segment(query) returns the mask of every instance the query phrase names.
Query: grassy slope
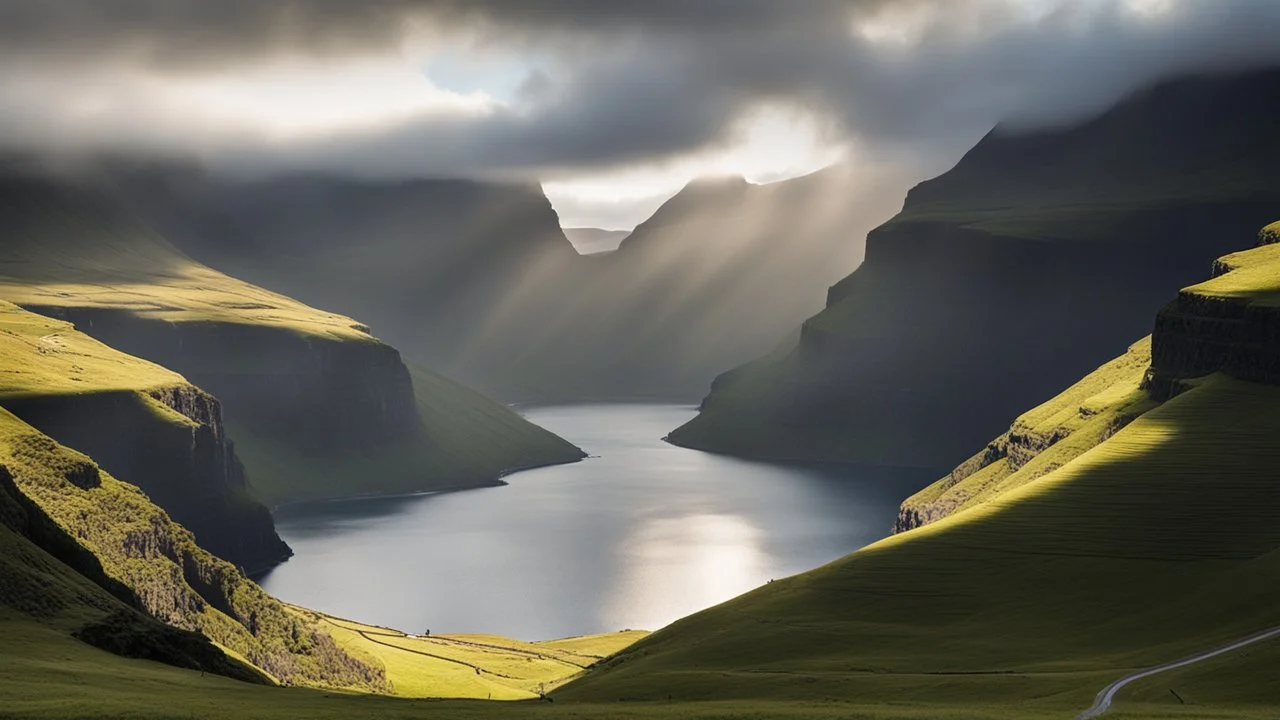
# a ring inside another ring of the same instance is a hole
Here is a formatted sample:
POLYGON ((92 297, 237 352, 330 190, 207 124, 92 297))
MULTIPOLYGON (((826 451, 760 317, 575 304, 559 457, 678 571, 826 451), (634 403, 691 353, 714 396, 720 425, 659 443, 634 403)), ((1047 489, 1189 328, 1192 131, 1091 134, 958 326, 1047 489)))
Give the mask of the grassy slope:
MULTIPOLYGON (((940 715, 937 708, 905 701, 897 704, 848 703, 813 697, 800 702, 616 703, 501 703, 478 701, 427 701, 322 692, 289 688, 265 688, 146 661, 119 658, 74 640, 47 625, 0 610, 0 634, 7 652, 0 653, 0 718, 78 718, 189 718, 193 720, 224 720, 229 717, 334 720, 446 718, 486 720, 490 718, 547 718, 583 720, 671 718, 681 720, 764 720, 768 718, 898 720, 971 720, 1061 718, 1063 713, 1046 712, 1034 707, 1000 708, 996 707, 956 708, 940 715)), ((1216 717, 1244 720, 1272 717, 1268 708, 1257 708, 1225 698, 1226 705, 1209 716, 1202 712, 1185 717, 1216 717)), ((1147 706, 1126 704, 1115 717, 1153 719, 1175 716, 1164 703, 1147 706)))
POLYGON ((648 633, 641 631, 629 631, 543 642, 529 643, 491 635, 453 635, 411 636, 399 631, 357 623, 298 608, 299 614, 324 625, 349 653, 376 659, 384 665, 396 696, 414 698, 462 698, 508 700, 530 699, 561 685, 593 664, 633 643, 648 633))
MULTIPOLYGON (((183 377, 158 365, 115 351, 75 330, 71 324, 27 312, 8 302, 0 301, 0 404, 6 399, 21 397, 109 392, 141 392, 186 384, 183 377)), ((156 411, 173 414, 173 421, 185 424, 193 422, 164 407, 156 411)))
POLYGON ((910 517, 910 525, 926 523, 997 497, 1059 468, 1101 443, 1130 421, 1156 405, 1139 386, 1150 364, 1150 339, 1146 338, 1132 346, 1126 354, 1106 364, 1051 400, 1019 417, 1007 432, 945 477, 904 501, 901 516, 910 517))
POLYGON ((263 435, 232 426, 227 430, 236 441, 237 452, 252 471, 254 493, 270 504, 380 494, 404 493, 441 488, 459 488, 493 483, 508 470, 577 460, 585 455, 564 440, 522 418, 513 411, 428 369, 410 368, 422 426, 416 437, 395 441, 379 448, 377 454, 351 454, 343 456, 301 454, 263 435))
POLYGON ((293 684, 377 689, 383 682, 380 669, 355 661, 341 652, 321 629, 292 617, 280 603, 266 594, 234 567, 201 549, 187 530, 173 522, 136 487, 117 480, 95 466, 89 458, 61 446, 7 412, 0 409, 0 462, 13 474, 16 487, 65 532, 96 557, 108 577, 127 586, 151 615, 176 627, 199 632, 282 681, 293 684))
POLYGON ((0 260, 0 297, 20 305, 118 310, 141 317, 176 322, 212 322, 269 326, 311 336, 372 343, 368 330, 349 318, 324 312, 227 276, 193 261, 102 197, 76 195, 36 182, 7 181, 0 177, 0 210, 8 220, 3 239, 3 256, 0 260))

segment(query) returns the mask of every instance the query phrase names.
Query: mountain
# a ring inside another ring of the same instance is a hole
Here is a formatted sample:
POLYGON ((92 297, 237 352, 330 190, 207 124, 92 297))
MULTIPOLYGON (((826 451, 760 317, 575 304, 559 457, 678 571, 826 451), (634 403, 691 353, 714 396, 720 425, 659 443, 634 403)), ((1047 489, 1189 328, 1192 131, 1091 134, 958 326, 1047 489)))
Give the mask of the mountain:
MULTIPOLYGON (((129 210, 109 183, 9 172, 0 185, 0 297, 31 311, 72 322, 81 330, 119 350, 169 368, 218 398, 216 405, 204 394, 177 394, 163 399, 180 413, 208 425, 211 444, 197 447, 193 466, 226 467, 230 485, 243 484, 237 460, 216 457, 228 437, 242 450, 252 495, 271 503, 492 484, 506 469, 580 459, 582 452, 507 410, 428 371, 418 371, 417 381, 396 350, 373 337, 365 326, 345 316, 324 312, 212 270, 179 252, 129 210)), ((81 406, 88 399, 77 395, 30 411, 55 435, 144 486, 168 510, 202 536, 200 521, 176 508, 184 502, 203 512, 197 496, 177 490, 172 497, 156 489, 181 477, 149 447, 118 442, 111 432, 127 433, 81 406)), ((129 434, 132 443, 159 443, 159 434, 129 434)), ((261 516, 266 514, 255 501, 240 504, 261 516)))
POLYGON ((1280 191, 1269 174, 1280 159, 1280 140, 1270 119, 1280 110, 1280 71, 1198 78, 1170 82, 1134 95, 1101 116, 1077 126, 1024 133, 995 128, 949 172, 910 191, 902 213, 868 234, 865 262, 828 292, 826 309, 803 323, 795 341, 716 378, 697 418, 670 434, 676 444, 739 455, 941 468, 953 465, 1006 424, 1007 418, 1105 360, 1111 349, 1150 330, 1150 314, 1171 292, 1196 280, 1215 257, 1231 250, 1232 239, 1280 214, 1280 191))
POLYGON ((585 255, 596 254, 616 250, 618 246, 631 232, 626 230, 613 230, 579 227, 581 228, 562 228, 566 237, 580 254, 585 255))
POLYGON ((891 181, 881 190, 857 192, 851 167, 835 166, 811 175, 759 186, 738 178, 709 178, 692 181, 632 232, 614 252, 594 258, 572 293, 564 293, 545 325, 545 334, 527 347, 520 359, 525 366, 547 368, 548 385, 561 373, 559 393, 591 397, 652 396, 685 400, 695 398, 720 368, 770 350, 797 324, 822 306, 821 288, 834 281, 861 258, 860 236, 890 207, 891 181))
POLYGON ((193 168, 116 168, 111 173, 136 212, 185 252, 219 270, 308 303, 365 319, 413 361, 488 392, 500 387, 509 360, 541 325, 540 312, 554 300, 554 294, 573 286, 571 274, 581 258, 560 230, 558 217, 539 186, 448 180, 370 181, 311 175, 286 176, 255 181, 220 180, 193 168))
POLYGON ((721 368, 764 352, 822 304, 819 288, 834 281, 861 256, 860 236, 891 201, 892 182, 849 196, 850 168, 836 167, 810 176, 767 185, 751 185, 741 179, 706 179, 689 184, 610 252, 581 257, 564 235, 553 208, 537 186, 448 180, 370 181, 296 175, 252 182, 215 178, 191 168, 113 169, 135 209, 182 250, 220 270, 319 307, 362 318, 415 363, 426 365, 503 399, 523 402, 647 396, 693 400, 721 368))
POLYGON ((235 461, 228 447, 217 442, 216 403, 172 372, 114 350, 61 323, 0 302, 0 406, 0 543, 5 549, 0 566, 0 618, 23 625, 35 622, 105 650, 253 681, 369 691, 388 687, 382 669, 346 654, 319 625, 298 616, 249 580, 239 568, 211 554, 204 546, 217 548, 233 557, 277 560, 270 554, 288 551, 273 532, 269 514, 244 492, 243 476, 197 474, 202 467, 217 469, 235 461), (112 471, 52 438, 35 425, 110 457, 112 471), (153 496, 201 528, 196 537, 152 501, 153 496), (145 491, 114 476, 127 471, 143 479, 145 491))
MULTIPOLYGON (((1134 668, 1148 667, 1206 650, 1276 625, 1273 594, 1280 581, 1280 527, 1270 520, 1280 508, 1275 482, 1280 450, 1273 440, 1280 428, 1280 230, 1280 224, 1264 234, 1261 246, 1220 259, 1213 279, 1188 287, 1157 314, 1152 335, 1014 423, 1013 428, 937 484, 904 503, 898 534, 819 569, 778 581, 656 632, 557 694, 557 701, 707 701, 767 704, 817 699, 880 708, 892 703, 925 717, 1070 717, 1088 707, 1097 691, 1134 668)), ((1264 646, 1144 681, 1119 695, 1119 703, 1139 716, 1209 717, 1224 705, 1280 702, 1273 676, 1275 648, 1264 646), (1149 705, 1127 705, 1135 697, 1149 705)))

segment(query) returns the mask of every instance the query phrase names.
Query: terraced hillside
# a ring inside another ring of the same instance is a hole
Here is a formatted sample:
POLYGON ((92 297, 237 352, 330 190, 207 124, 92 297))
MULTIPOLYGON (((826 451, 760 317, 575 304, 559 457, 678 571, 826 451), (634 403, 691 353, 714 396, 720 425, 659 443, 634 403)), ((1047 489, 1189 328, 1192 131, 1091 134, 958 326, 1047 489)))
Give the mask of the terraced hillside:
MULTIPOLYGON (((913 528, 817 570, 777 582, 662 629, 560 693, 565 700, 754 699, 825 697, 861 702, 935 704, 936 712, 985 707, 1069 715, 1088 706, 1094 693, 1126 672, 1180 657, 1280 624, 1273 597, 1280 584, 1280 529, 1270 519, 1280 508, 1275 484, 1280 461, 1280 377, 1252 374, 1275 360, 1276 347, 1252 342, 1255 330, 1280 337, 1280 315, 1271 312, 1280 271, 1274 244, 1223 258, 1216 279, 1186 288, 1162 315, 1150 344, 1142 341, 1053 400, 1020 417, 1011 430, 956 472, 905 503, 902 525, 913 528), (1221 322, 1223 297, 1237 310, 1248 308, 1251 324, 1221 322), (1148 369, 1149 346, 1171 361, 1148 369), (1225 327, 1250 329, 1228 338, 1225 327), (1220 351, 1212 361, 1204 348, 1220 351)), ((1263 664, 1273 653, 1272 642, 1203 670, 1192 669, 1122 692, 1120 711, 1128 698, 1176 706, 1167 684, 1185 682, 1192 700, 1239 706, 1280 700, 1263 664), (1233 668, 1237 701, 1203 678, 1225 678, 1223 667, 1233 668)))
POLYGON ((40 313, 74 322, 79 328, 114 347, 172 368, 221 399, 231 437, 246 446, 250 482, 271 502, 490 484, 506 469, 579 459, 580 451, 500 407, 426 372, 419 389, 395 349, 380 342, 362 325, 344 316, 324 312, 211 270, 180 253, 131 214, 104 188, 87 181, 56 180, 9 172, 0 184, 0 297, 40 313), (423 405, 433 417, 447 414, 471 432, 450 437, 449 454, 441 452, 443 442, 428 434, 442 424, 423 417, 423 405), (298 473, 280 474, 273 468, 332 465, 351 469, 326 483, 298 473))
POLYGON ((747 456, 786 457, 942 468, 954 465, 1006 425, 1009 418, 1107 360, 1117 347, 1151 331, 1150 317, 1176 289, 1200 279, 1214 258, 1232 250, 1236 240, 1280 214, 1280 193, 1272 179, 1280 148, 1271 119, 1280 109, 1280 70, 1239 76, 1198 78, 1169 83, 1134 96, 1097 118, 1073 128, 1018 134, 996 128, 947 173, 912 190, 900 215, 868 234, 865 263, 829 291, 826 309, 803 324, 796 342, 718 377, 697 418, 670 435, 677 444, 747 456))

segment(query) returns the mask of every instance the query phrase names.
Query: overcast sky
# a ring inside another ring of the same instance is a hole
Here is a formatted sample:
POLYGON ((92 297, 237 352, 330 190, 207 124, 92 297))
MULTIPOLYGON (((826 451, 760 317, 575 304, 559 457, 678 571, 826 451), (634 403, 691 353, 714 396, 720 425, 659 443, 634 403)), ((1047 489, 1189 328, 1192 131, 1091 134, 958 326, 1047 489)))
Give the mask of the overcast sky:
POLYGON ((1135 87, 1184 72, 1229 70, 1280 61, 1280 0, 361 0, 0 0, 0 142, 6 149, 61 156, 103 152, 198 157, 224 173, 266 173, 303 168, 378 177, 435 176, 541 180, 567 225, 630 227, 694 175, 733 172, 760 182, 800 174, 843 158, 869 169, 885 163, 938 172, 998 121, 1028 128, 1069 121, 1097 112, 1135 87))

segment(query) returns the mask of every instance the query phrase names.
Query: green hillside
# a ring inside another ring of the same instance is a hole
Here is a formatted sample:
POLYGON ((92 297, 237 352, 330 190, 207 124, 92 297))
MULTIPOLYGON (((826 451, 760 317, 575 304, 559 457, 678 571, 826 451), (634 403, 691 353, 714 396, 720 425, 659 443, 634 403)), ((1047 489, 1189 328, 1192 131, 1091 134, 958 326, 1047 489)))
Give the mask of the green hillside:
MULTIPOLYGON (((564 699, 761 699, 831 697, 856 702, 934 704, 938 713, 964 707, 1016 707, 1068 716, 1088 706, 1094 693, 1126 671, 1181 657, 1280 623, 1272 597, 1280 582, 1280 530, 1270 519, 1280 508, 1275 485, 1280 449, 1272 440, 1280 428, 1280 375, 1261 385, 1217 373, 1199 378, 1175 377, 1179 392, 1162 402, 1145 388, 1165 386, 1146 368, 1149 349, 1145 340, 1049 402, 1019 418, 1010 431, 957 471, 903 505, 927 525, 899 534, 815 571, 777 582, 677 623, 630 648, 600 670, 560 692, 564 699)), ((1121 711, 1129 701, 1178 704, 1166 688, 1184 682, 1193 700, 1247 707, 1275 697, 1271 675, 1260 665, 1278 646, 1275 641, 1209 666, 1190 668, 1121 693, 1121 711), (1231 670, 1236 695, 1208 687, 1231 670)), ((1274 245, 1226 257, 1220 267, 1237 268, 1182 295, 1229 293, 1252 302, 1269 299, 1277 276, 1274 245)))
MULTIPOLYGON (((245 464, 249 483, 265 499, 274 502, 485 485, 511 469, 581 459, 580 450, 486 399, 423 370, 415 381, 396 350, 372 337, 367 328, 348 317, 321 311, 207 268, 173 248, 116 199, 110 187, 87 181, 57 181, 18 175, 0 180, 0 297, 40 313, 68 320, 85 332, 118 349, 171 368, 219 398, 221 414, 245 464)), ((104 463, 97 449, 82 448, 104 463)))
POLYGON ((70 324, 28 312, 0 300, 0 407, 66 444, 92 455, 110 470, 134 479, 149 495, 194 532, 204 547, 238 564, 253 567, 272 564, 288 556, 289 550, 275 533, 267 509, 250 495, 235 455, 223 437, 217 401, 168 369, 116 351, 81 333, 70 324))
MULTIPOLYGON (((175 660, 154 654, 158 640, 146 634, 165 636, 164 627, 136 612, 140 609, 169 626, 201 634, 279 683, 369 690, 387 687, 381 667, 364 663, 344 653, 322 628, 299 619, 245 577, 238 569, 200 548, 188 531, 175 523, 135 487, 115 479, 83 455, 63 447, 5 411, 0 411, 0 464, 7 470, 7 503, 26 511, 25 529, 11 522, 5 531, 4 612, 77 633, 83 640, 129 654, 175 660), (33 540, 62 555, 58 560, 33 545, 33 540)), ((231 671, 237 664, 205 647, 202 666, 241 676, 251 676, 246 669, 231 671)))
POLYGON ((1073 126, 1026 132, 996 127, 952 169, 912 189, 899 215, 868 234, 864 264, 829 290, 826 309, 803 323, 796 343, 785 351, 726 372, 715 381, 698 417, 670 434, 673 443, 749 457, 777 457, 936 468, 952 467, 1005 426, 1011 418, 1112 357, 1117 347, 1151 331, 1151 315, 1178 289, 1199 279, 1215 258, 1234 249, 1238 238, 1280 215, 1280 195, 1272 179, 1280 154, 1271 120, 1279 108, 1280 70, 1199 77, 1168 82, 1135 94, 1099 116, 1073 126))

